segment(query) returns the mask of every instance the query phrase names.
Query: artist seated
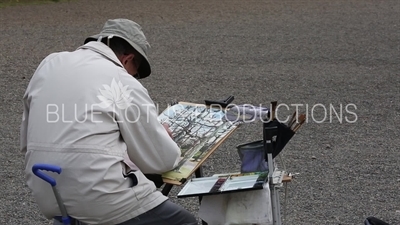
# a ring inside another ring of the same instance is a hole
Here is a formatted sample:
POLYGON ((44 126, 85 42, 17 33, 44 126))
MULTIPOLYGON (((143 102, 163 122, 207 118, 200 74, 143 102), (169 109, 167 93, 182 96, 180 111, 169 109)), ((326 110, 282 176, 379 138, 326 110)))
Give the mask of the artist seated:
MULTIPOLYGON (((82 46, 71 52, 62 52, 50 54, 42 61, 31 79, 24 96, 24 110, 21 128, 21 148, 26 154, 26 166, 25 170, 27 182, 40 209, 46 218, 51 219, 61 215, 58 205, 50 185, 32 173, 32 166, 39 163, 53 164, 62 167, 61 175, 55 175, 58 189, 69 216, 86 224, 137 225, 197 225, 196 218, 186 210, 168 200, 144 174, 161 174, 174 168, 180 159, 180 149, 167 132, 165 127, 159 123, 156 108, 147 91, 137 79, 149 76, 151 71, 147 56, 149 45, 140 26, 135 22, 124 19, 107 20, 101 33, 87 38, 82 46), (128 158, 138 169, 133 169, 126 164, 128 158)), ((53 224, 62 224, 58 217, 53 224)))

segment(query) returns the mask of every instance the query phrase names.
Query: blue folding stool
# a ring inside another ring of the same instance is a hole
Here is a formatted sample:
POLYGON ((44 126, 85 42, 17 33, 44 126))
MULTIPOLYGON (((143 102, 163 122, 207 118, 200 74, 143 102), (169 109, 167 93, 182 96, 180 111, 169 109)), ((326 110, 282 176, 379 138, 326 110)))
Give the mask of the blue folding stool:
POLYGON ((40 178, 47 182, 51 185, 58 204, 60 210, 62 215, 61 219, 63 224, 66 225, 71 225, 71 217, 69 217, 67 211, 59 193, 56 187, 56 180, 52 177, 42 172, 41 170, 49 171, 54 172, 60 174, 62 171, 61 167, 55 165, 47 164, 35 164, 32 168, 33 173, 40 178))

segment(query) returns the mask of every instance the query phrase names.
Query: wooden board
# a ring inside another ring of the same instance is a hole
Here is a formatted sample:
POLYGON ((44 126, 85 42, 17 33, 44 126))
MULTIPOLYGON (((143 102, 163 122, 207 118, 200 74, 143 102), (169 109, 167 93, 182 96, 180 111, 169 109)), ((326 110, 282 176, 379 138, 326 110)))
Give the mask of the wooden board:
POLYGON ((169 184, 180 185, 186 181, 215 151, 238 127, 240 125, 224 119, 225 113, 225 108, 212 108, 205 105, 185 102, 179 102, 178 104, 171 106, 165 110, 158 116, 161 123, 168 123, 172 132, 174 140, 181 147, 182 153, 181 157, 182 157, 181 163, 173 170, 163 174, 163 178, 164 182, 169 184))

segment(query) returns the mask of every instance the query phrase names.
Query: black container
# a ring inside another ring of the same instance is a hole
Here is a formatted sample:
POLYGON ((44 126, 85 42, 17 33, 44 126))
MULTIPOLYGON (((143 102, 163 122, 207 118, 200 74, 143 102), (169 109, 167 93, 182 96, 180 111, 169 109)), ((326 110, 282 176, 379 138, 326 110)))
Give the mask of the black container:
POLYGON ((276 119, 272 121, 263 123, 263 140, 260 140, 248 143, 242 144, 237 146, 238 153, 242 163, 241 168, 241 173, 257 172, 261 172, 268 171, 267 154, 271 152, 274 159, 284 148, 289 141, 294 135, 296 133, 284 124, 277 121, 276 119), (272 140, 272 149, 266 144, 267 140, 272 140))

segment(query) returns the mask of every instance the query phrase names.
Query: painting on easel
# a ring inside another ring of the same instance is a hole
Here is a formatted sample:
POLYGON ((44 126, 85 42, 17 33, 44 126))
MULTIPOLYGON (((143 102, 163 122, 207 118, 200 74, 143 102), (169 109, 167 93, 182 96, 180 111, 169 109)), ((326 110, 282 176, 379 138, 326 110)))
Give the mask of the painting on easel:
POLYGON ((182 182, 186 180, 201 164, 204 160, 208 158, 215 149, 236 129, 238 125, 225 119, 225 110, 221 108, 211 108, 201 104, 197 104, 180 102, 180 103, 170 106, 161 113, 158 118, 161 123, 167 123, 170 127, 174 141, 176 142, 181 149, 181 160, 177 167, 173 170, 163 174, 163 178, 173 181, 182 182))

